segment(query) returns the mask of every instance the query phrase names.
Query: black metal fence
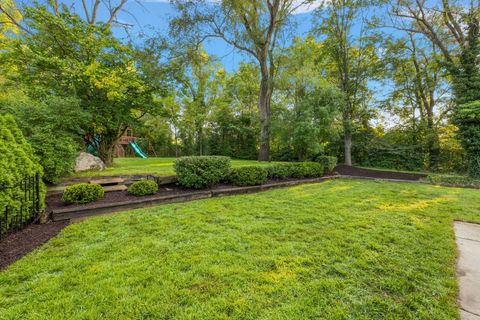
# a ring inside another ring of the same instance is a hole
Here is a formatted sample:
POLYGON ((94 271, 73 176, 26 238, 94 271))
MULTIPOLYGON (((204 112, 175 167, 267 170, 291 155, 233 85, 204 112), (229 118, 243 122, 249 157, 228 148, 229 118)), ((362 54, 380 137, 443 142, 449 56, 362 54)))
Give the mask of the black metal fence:
POLYGON ((39 173, 31 176, 25 176, 22 180, 11 186, 4 187, 0 187, 0 199, 7 199, 8 203, 0 208, 0 238, 13 231, 21 229, 27 225, 38 221, 41 213, 40 185, 41 183, 39 173))

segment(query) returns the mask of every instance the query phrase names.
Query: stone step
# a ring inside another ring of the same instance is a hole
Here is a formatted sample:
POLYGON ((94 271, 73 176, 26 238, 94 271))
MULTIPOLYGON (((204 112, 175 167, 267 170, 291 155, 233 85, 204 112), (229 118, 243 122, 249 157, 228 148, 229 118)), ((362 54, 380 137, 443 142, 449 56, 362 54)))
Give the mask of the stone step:
POLYGON ((124 185, 111 185, 109 186, 105 186, 103 187, 105 192, 122 191, 124 191, 128 189, 128 187, 124 185))
POLYGON ((124 179, 120 178, 103 178, 101 179, 93 179, 88 182, 91 184, 98 184, 104 186, 115 185, 122 184, 126 181, 124 179))
POLYGON ((62 194, 64 192, 65 186, 56 186, 50 187, 51 186, 47 187, 47 195, 53 195, 62 194))

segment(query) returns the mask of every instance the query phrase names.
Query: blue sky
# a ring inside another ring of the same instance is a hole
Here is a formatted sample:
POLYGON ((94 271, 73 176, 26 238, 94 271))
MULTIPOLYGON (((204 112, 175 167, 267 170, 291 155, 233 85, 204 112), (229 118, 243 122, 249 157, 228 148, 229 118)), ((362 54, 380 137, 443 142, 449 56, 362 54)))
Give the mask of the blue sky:
MULTIPOLYGON (((153 35, 158 32, 162 34, 168 33, 168 22, 176 13, 175 8, 170 4, 168 0, 141 0, 140 2, 132 1, 127 2, 123 10, 116 18, 121 22, 130 25, 129 33, 135 42, 141 41, 138 36, 140 34, 153 35)), ((213 40, 205 44, 205 49, 209 54, 217 56, 227 71, 233 71, 241 61, 248 60, 249 57, 235 50, 230 46, 221 40, 213 40)), ((298 36, 305 36, 311 28, 312 16, 311 11, 317 6, 318 0, 315 4, 309 7, 300 7, 297 12, 293 17, 297 25, 295 35, 298 36)), ((126 39, 126 32, 121 28, 115 28, 114 31, 115 36, 121 39, 126 39)), ((103 7, 99 14, 101 18, 106 18, 107 11, 103 7)), ((63 0, 68 6, 75 2, 74 0, 63 0)), ((76 11, 80 14, 84 14, 80 6, 76 11)), ((80 0, 75 3, 79 4, 80 0)))

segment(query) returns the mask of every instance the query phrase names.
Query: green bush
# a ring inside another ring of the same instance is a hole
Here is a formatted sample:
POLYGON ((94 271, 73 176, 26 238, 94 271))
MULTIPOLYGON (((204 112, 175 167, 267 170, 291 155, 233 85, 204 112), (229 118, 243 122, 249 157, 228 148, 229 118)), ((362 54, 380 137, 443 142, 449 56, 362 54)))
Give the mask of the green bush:
POLYGON ((324 169, 328 172, 330 172, 336 167, 337 163, 337 157, 333 156, 320 156, 315 159, 318 163, 322 164, 324 169))
MULTIPOLYGON (((4 217, 6 207, 10 208, 8 218, 9 222, 20 218, 24 221, 29 219, 29 210, 23 210, 21 216, 19 216, 22 202, 27 197, 27 205, 30 204, 30 194, 25 195, 19 182, 24 180, 25 176, 32 176, 38 173, 42 176, 42 169, 38 163, 38 159, 34 155, 30 144, 26 141, 18 127, 13 117, 9 115, 0 116, 0 197, 0 215, 4 217)), ((40 206, 44 207, 45 188, 42 182, 40 185, 40 206)), ((6 224, 3 223, 1 232, 6 230, 6 224)))
POLYGON ((141 180, 143 181, 138 181, 134 183, 128 187, 128 193, 135 196, 139 196, 150 195, 155 194, 158 190, 158 186, 156 182, 149 180, 141 180))
POLYGON ((43 180, 49 183, 57 183, 61 177, 68 175, 73 169, 76 157, 83 143, 78 137, 78 132, 84 132, 80 128, 80 124, 88 124, 76 99, 72 98, 58 97, 49 97, 44 101, 32 101, 22 95, 18 97, 0 97, 0 114, 11 114, 16 119, 17 123, 25 138, 32 147, 35 156, 38 162, 43 168, 43 180))
POLYGON ((257 166, 247 166, 243 167, 233 168, 230 175, 230 180, 234 185, 239 186, 245 186, 260 185, 266 182, 268 174, 267 169, 263 167, 257 166))
POLYGON ((100 199, 104 197, 104 191, 103 187, 97 184, 90 184, 84 183, 82 184, 78 184, 66 187, 64 191, 62 199, 65 203, 70 204, 82 204, 92 202, 100 199))
POLYGON ((51 132, 41 132, 29 137, 29 141, 33 148, 36 156, 39 158, 39 162, 44 171, 44 181, 54 184, 58 182, 62 176, 64 176, 73 171, 74 162, 77 155, 77 147, 75 142, 69 136, 56 136, 54 140, 50 138, 54 134, 51 132))
POLYGON ((231 165, 229 157, 219 156, 193 156, 189 157, 182 157, 175 160, 174 165, 178 183, 181 185, 186 187, 199 189, 211 186, 227 178, 230 172, 231 165))
POLYGON ((276 164, 268 167, 267 169, 269 178, 276 179, 299 178, 313 177, 317 177, 322 176, 324 172, 324 168, 321 163, 313 162, 297 162, 299 163, 294 163, 276 164))
POLYGON ((317 177, 322 176, 324 172, 324 169, 322 164, 314 162, 303 162, 299 163, 294 163, 290 164, 290 177, 294 178, 298 178, 317 177))
POLYGON ((275 179, 286 179, 290 177, 291 177, 291 172, 289 164, 276 164, 269 166, 266 168, 268 173, 268 178, 275 179))

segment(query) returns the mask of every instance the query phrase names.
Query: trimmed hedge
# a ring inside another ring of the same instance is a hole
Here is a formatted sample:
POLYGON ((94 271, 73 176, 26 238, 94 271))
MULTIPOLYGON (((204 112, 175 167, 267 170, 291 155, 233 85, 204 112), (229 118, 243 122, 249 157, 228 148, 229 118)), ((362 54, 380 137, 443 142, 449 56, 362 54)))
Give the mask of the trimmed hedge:
POLYGON ((260 185, 265 183, 267 179, 268 173, 267 169, 263 167, 257 166, 246 166, 244 167, 240 167, 232 169, 230 176, 230 180, 234 185, 239 186, 245 186, 260 185))
POLYGON ((319 156, 315 161, 323 165, 325 171, 330 172, 336 167, 337 163, 337 157, 333 156, 319 156))
POLYGON ((138 181, 129 186, 127 190, 129 194, 136 196, 152 195, 156 193, 158 190, 158 186, 156 182, 149 180, 141 180, 143 181, 138 181))
POLYGON ((83 184, 77 184, 66 187, 63 194, 62 199, 65 203, 70 204, 83 204, 95 201, 100 199, 104 197, 104 190, 101 185, 95 184, 81 183, 83 184))
POLYGON ((174 161, 174 167, 179 184, 186 187, 198 189, 208 187, 228 178, 231 167, 230 158, 222 156, 191 156, 189 157, 183 157, 179 158, 174 161))
POLYGON ((319 163, 313 162, 304 162, 300 163, 292 163, 291 166, 291 177, 294 178, 299 178, 318 177, 323 175, 324 171, 323 165, 319 163))
POLYGON ((294 163, 276 164, 268 167, 267 169, 269 178, 276 179, 299 178, 315 177, 319 177, 323 175, 324 171, 324 167, 321 163, 313 162, 297 162, 299 163, 294 163))

